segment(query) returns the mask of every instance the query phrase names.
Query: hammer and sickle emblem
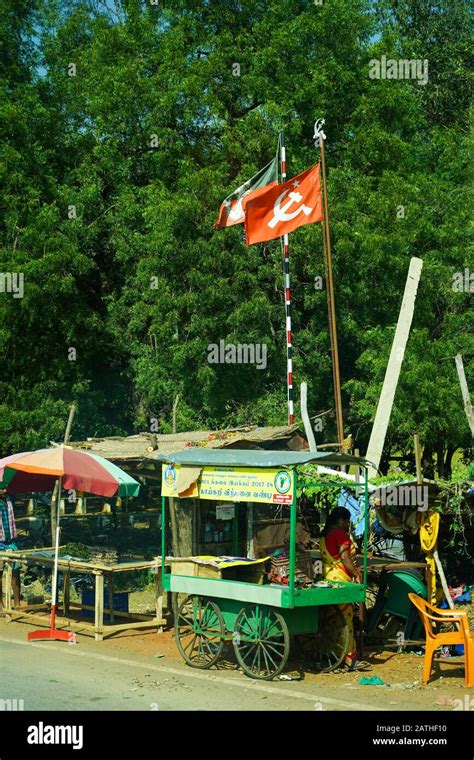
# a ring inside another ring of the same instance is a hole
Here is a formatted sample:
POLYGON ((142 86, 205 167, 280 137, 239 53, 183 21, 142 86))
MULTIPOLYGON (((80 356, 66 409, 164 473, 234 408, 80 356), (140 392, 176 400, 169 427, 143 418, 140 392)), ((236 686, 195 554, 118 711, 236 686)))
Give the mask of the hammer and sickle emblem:
POLYGON ((229 209, 228 216, 232 221, 236 221, 243 217, 244 213, 242 204, 242 200, 243 196, 229 209))
POLYGON ((240 220, 243 216, 244 218, 243 199, 250 193, 250 189, 246 189, 247 183, 238 188, 237 193, 242 192, 242 195, 236 201, 234 205, 231 205, 230 209, 228 212, 228 217, 233 221, 240 220))
POLYGON ((278 223, 278 222, 291 220, 302 212, 307 216, 311 213, 312 208, 303 204, 293 211, 291 212, 287 212, 293 203, 299 203, 303 200, 303 196, 297 192, 289 192, 288 198, 287 202, 281 207, 280 205, 288 190, 285 190, 278 198, 274 206, 274 215, 267 226, 273 229, 278 223))

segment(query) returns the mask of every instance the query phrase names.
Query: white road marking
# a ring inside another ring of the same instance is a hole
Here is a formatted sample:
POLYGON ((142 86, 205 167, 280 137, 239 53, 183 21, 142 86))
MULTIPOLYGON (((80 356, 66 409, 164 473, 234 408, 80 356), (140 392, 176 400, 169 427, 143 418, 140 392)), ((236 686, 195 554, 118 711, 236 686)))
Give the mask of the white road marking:
MULTIPOLYGON (((244 676, 245 681, 235 680, 215 675, 189 670, 189 672, 166 666, 159 666, 149 663, 141 663, 136 661, 94 653, 89 651, 77 651, 74 645, 69 645, 63 649, 55 648, 55 652, 68 655, 127 665, 131 667, 170 674, 176 676, 214 683, 220 683, 230 687, 238 687, 247 690, 251 689, 259 692, 305 700, 314 703, 326 704, 345 709, 361 711, 389 711, 388 709, 377 706, 363 704, 359 702, 355 703, 328 697, 322 697, 315 694, 311 695, 304 692, 285 688, 277 688, 268 686, 244 676)), ((32 643, 25 641, 20 641, 0 636, 0 642, 30 647, 39 648, 43 650, 48 648, 49 643, 32 643)))

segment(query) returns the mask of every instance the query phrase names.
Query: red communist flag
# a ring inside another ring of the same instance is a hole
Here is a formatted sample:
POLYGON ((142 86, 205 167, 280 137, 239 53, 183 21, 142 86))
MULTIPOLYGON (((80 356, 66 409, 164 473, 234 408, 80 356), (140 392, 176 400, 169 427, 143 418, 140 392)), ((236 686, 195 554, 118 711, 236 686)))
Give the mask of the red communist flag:
POLYGON ((320 167, 319 163, 309 169, 284 183, 271 187, 264 192, 260 191, 256 197, 249 196, 248 202, 244 200, 246 240, 248 245, 271 240, 293 231, 304 225, 322 221, 323 217, 320 181, 320 167))

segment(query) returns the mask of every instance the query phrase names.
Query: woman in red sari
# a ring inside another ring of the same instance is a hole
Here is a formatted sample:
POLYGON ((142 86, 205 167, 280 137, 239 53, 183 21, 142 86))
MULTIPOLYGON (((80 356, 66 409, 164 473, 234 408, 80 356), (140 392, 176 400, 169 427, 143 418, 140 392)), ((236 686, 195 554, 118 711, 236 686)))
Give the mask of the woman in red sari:
MULTIPOLYGON (((320 548, 323 564, 323 577, 328 580, 361 583, 361 574, 355 563, 356 549, 349 535, 351 514, 348 509, 341 507, 335 507, 328 517, 320 544, 320 548)), ((356 669, 357 650, 354 631, 354 607, 351 603, 340 605, 340 609, 346 621, 349 633, 349 641, 345 661, 345 666, 351 670, 356 669)), ((366 663, 359 663, 359 668, 366 665, 366 663)))

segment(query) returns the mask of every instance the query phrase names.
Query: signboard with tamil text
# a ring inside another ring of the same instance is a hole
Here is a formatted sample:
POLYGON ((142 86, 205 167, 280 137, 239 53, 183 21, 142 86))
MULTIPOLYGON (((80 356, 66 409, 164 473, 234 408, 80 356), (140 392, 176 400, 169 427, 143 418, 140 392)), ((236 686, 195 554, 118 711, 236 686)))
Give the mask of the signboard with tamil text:
POLYGON ((285 469, 240 468, 234 467, 203 467, 197 480, 184 491, 178 493, 177 488, 180 470, 185 468, 179 465, 163 465, 162 482, 162 495, 181 498, 197 498, 222 501, 243 502, 254 502, 280 504, 291 504, 293 497, 294 476, 293 471, 285 469))

